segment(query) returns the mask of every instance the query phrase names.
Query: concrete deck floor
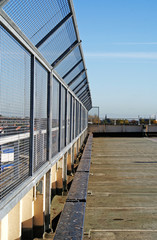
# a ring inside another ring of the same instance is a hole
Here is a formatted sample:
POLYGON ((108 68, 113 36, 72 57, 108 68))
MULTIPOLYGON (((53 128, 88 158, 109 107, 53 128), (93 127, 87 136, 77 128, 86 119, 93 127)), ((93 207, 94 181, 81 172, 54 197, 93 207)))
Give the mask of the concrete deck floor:
POLYGON ((84 234, 84 240, 91 239, 98 240, 157 240, 157 143, 156 139, 138 138, 93 138, 92 156, 88 189, 88 193, 85 217, 84 234))

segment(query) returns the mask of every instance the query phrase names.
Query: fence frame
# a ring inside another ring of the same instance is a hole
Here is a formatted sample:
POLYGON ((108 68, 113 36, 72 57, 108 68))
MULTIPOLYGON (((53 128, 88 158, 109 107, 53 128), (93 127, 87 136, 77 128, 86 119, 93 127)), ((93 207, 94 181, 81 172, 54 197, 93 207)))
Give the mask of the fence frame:
MULTIPOLYGON (((53 157, 51 157, 51 143, 52 136, 51 138, 52 131, 51 133, 52 115, 52 102, 53 96, 52 97, 53 77, 54 76, 60 84, 60 89, 62 85, 66 90, 66 94, 70 93, 72 97, 71 106, 72 106, 74 99, 79 103, 87 114, 87 110, 83 104, 75 94, 62 79, 47 61, 43 57, 40 53, 35 47, 3 10, 0 7, 0 23, 7 32, 12 35, 12 37, 16 39, 19 43, 21 45, 31 54, 31 89, 32 93, 30 97, 31 104, 30 107, 31 116, 30 123, 30 149, 29 172, 29 177, 25 181, 21 183, 6 196, 0 201, 0 219, 2 219, 24 196, 44 175, 45 173, 49 171, 54 164, 67 152, 80 137, 83 134, 87 132, 87 123, 83 130, 76 136, 72 140, 71 136, 71 142, 57 154, 53 157), (48 122, 47 131, 47 160, 37 171, 33 172, 34 138, 34 133, 35 135, 34 128, 34 76, 35 68, 34 70, 35 64, 34 65, 35 59, 38 60, 41 65, 47 70, 48 74, 47 85, 48 85, 47 108, 47 124, 48 122)), ((71 117, 71 128, 74 132, 76 127, 72 118, 73 109, 74 108, 70 109, 71 117)), ((2 145, 4 140, 2 137, 0 140, 0 145, 2 145)), ((75 107, 74 111, 76 111, 76 101, 75 103, 75 107)), ((66 133, 64 139, 66 142, 66 133)), ((13 136, 9 136, 11 137, 6 138, 13 138, 13 136)), ((67 123, 65 127, 67 128, 67 123)), ((71 133, 72 136, 72 130, 71 133)), ((60 147, 60 141, 59 144, 60 147)))

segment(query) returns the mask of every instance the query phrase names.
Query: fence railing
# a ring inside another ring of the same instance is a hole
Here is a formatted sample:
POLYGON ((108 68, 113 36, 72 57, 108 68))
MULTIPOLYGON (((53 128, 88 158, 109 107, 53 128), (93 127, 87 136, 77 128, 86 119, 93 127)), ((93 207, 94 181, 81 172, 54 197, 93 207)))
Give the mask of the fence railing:
POLYGON ((88 112, 85 106, 80 100, 62 79, 54 70, 27 38, 23 37, 22 33, 8 17, 6 13, 0 10, 0 33, 1 39, 0 43, 1 61, 0 86, 0 176, 0 200, 7 196, 15 188, 24 181, 31 176, 42 166, 48 161, 52 162, 55 155, 61 151, 82 132, 87 128, 87 118, 88 112))

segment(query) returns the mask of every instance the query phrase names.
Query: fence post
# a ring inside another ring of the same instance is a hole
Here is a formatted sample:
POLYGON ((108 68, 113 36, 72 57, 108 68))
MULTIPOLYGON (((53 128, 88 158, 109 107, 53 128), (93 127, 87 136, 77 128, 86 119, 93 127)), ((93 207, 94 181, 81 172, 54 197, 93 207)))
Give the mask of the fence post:
POLYGON ((48 72, 48 88, 47 105, 47 161, 50 161, 51 160, 52 150, 52 75, 53 77, 52 73, 48 72))
POLYGON ((61 117, 62 119, 61 114, 61 109, 62 111, 61 103, 61 96, 62 98, 61 93, 61 84, 59 84, 59 131, 58 146, 58 152, 60 152, 61 148, 61 130, 62 132, 61 125, 61 117))
POLYGON ((35 86, 34 88, 35 76, 35 56, 33 55, 31 55, 31 87, 30 92, 31 90, 30 95, 30 146, 29 153, 30 151, 29 166, 29 175, 32 176, 33 174, 34 168, 33 170, 34 164, 34 94, 35 86))
POLYGON ((64 142, 66 147, 67 143, 67 139, 68 133, 67 134, 68 128, 68 123, 67 125, 68 121, 68 118, 67 120, 68 116, 67 110, 68 98, 68 92, 69 91, 65 90, 65 141, 64 142))

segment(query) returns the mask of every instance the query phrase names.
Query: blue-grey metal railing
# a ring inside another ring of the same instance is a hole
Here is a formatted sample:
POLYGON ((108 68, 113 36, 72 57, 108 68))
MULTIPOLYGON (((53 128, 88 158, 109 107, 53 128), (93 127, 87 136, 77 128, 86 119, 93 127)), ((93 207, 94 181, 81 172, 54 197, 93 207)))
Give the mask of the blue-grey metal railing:
MULTIPOLYGON (((19 1, 9 0, 0 12, 0 52, 1 56, 0 81, 0 181, 0 199, 3 199, 18 186, 32 175, 42 166, 48 161, 53 161, 54 156, 63 149, 82 132, 87 128, 87 121, 88 109, 61 78, 63 75, 72 80, 85 65, 83 64, 82 51, 79 45, 60 61, 56 66, 56 70, 61 73, 61 77, 55 72, 50 63, 55 62, 58 57, 62 55, 59 42, 57 43, 57 33, 64 39, 65 29, 65 25, 72 19, 73 14, 65 21, 62 20, 69 14, 69 1, 52 0, 52 5, 56 7, 54 10, 51 5, 49 14, 44 10, 43 14, 38 10, 39 6, 42 1, 19 1), (24 12, 20 12, 22 3, 25 8, 24 12), (36 16, 45 18, 42 23, 36 16), (54 59, 54 51, 59 51, 54 59), (34 16, 34 21, 30 18, 30 14, 34 16), (38 51, 34 45, 40 46, 38 51), (50 37, 46 35, 51 31, 50 37), (52 42, 54 43, 52 52, 52 42), (81 61, 77 65, 76 61, 81 61), (31 28, 28 24, 32 23, 31 28), (51 23, 51 17, 54 18, 51 23), (64 25, 64 31, 61 29, 64 25), (61 16, 58 11, 62 12, 61 16), (58 25, 62 21, 61 26, 58 25), (35 12, 32 11, 35 7, 35 12), (64 12, 62 8, 65 8, 64 12)), ((74 31, 77 39, 74 21, 74 18, 69 26, 66 25, 67 32, 74 31)), ((68 41, 70 46, 75 40, 70 38, 68 41)), ((44 8, 51 1, 44 1, 44 8)), ((90 107, 90 95, 88 105, 90 107)), ((80 82, 77 82, 77 88, 80 82)), ((64 51, 68 45, 62 50, 64 51)), ((83 81, 81 77, 80 83, 83 81)))

